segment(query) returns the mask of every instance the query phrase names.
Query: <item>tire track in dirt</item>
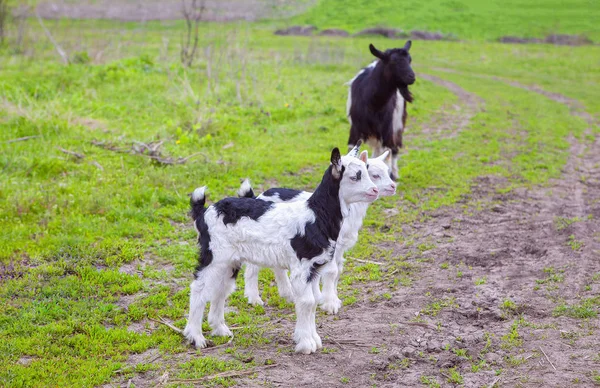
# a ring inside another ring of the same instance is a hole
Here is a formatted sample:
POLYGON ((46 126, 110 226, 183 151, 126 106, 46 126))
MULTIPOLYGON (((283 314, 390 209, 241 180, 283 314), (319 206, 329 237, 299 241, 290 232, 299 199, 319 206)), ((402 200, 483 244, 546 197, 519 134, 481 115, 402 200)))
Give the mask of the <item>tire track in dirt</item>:
MULTIPOLYGON (((341 385, 342 378, 351 386, 422 386, 421 376, 427 375, 442 383, 447 382, 446 368, 456 367, 463 374, 465 386, 511 386, 520 383, 536 386, 564 386, 577 378, 590 384, 589 372, 593 367, 592 360, 600 350, 593 333, 598 324, 553 315, 553 310, 561 299, 571 304, 578 302, 585 285, 591 285, 590 295, 600 294, 600 284, 592 283, 591 276, 600 270, 600 264, 593 255, 600 253, 600 151, 600 138, 586 150, 586 145, 571 138, 570 156, 562 177, 554 180, 547 187, 515 190, 507 194, 496 194, 497 178, 483 177, 477 180, 469 203, 485 203, 484 210, 466 216, 460 206, 440 209, 432 214, 429 221, 412 225, 414 243, 409 247, 395 245, 394 254, 407 255, 423 241, 437 246, 423 255, 431 260, 424 264, 411 261, 421 269, 412 287, 403 287, 394 292, 391 299, 383 302, 372 302, 367 299, 378 288, 383 292, 387 286, 369 284, 361 288, 362 301, 343 309, 337 318, 322 316, 318 318, 318 325, 326 346, 336 351, 301 357, 285 352, 275 355, 272 345, 254 352, 258 359, 274 357, 279 366, 266 373, 260 372, 256 379, 243 381, 244 385, 303 386, 341 385), (519 313, 526 322, 517 326, 516 346, 511 345, 510 332, 519 313), (583 247, 574 251, 566 244, 571 233, 583 242, 583 247), (582 219, 559 230, 556 225, 557 217, 582 219), (471 373, 471 367, 481 359, 488 366, 471 373), (510 299, 515 307, 501 308, 503 302, 510 299), (557 369, 553 370, 540 350, 544 351, 557 369), (495 370, 502 367, 509 370, 497 377, 495 370), (440 264, 449 262, 449 270, 440 270, 440 264), (411 323, 417 315, 425 324, 411 323), (586 214, 593 214, 593 219, 585 219, 586 214), (476 286, 477 279, 486 279, 476 286)), ((275 342, 291 348, 293 342, 287 339, 293 330, 293 322, 282 322, 278 328, 263 334, 275 342)), ((530 90, 572 107, 575 113, 585 116, 577 101, 536 88, 530 90)))
POLYGON ((422 132, 427 138, 436 140, 450 138, 454 137, 468 126, 472 117, 483 108, 484 100, 475 94, 465 90, 457 84, 433 75, 420 72, 419 77, 445 88, 457 96, 459 100, 459 104, 450 107, 455 110, 455 114, 449 114, 445 109, 433 120, 423 125, 422 132))

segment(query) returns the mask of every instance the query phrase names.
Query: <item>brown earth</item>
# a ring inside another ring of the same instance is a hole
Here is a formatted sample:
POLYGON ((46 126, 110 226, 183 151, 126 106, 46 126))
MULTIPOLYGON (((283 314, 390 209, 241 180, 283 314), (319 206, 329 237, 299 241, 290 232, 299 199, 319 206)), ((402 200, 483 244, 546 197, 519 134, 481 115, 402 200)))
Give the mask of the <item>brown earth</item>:
MULTIPOLYGON (((301 356, 290 353, 293 322, 283 322, 264 332, 274 343, 253 352, 256 360, 273 359, 279 366, 258 373, 258 377, 241 381, 243 386, 390 386, 422 386, 421 375, 448 387, 451 367, 461 372, 465 386, 518 386, 565 387, 580 382, 582 386, 593 386, 592 372, 600 368, 600 345, 595 332, 598 328, 597 318, 586 320, 557 315, 555 308, 559 304, 576 305, 585 297, 597 297, 600 292, 600 265, 600 138, 591 144, 583 144, 572 138, 569 160, 562 176, 544 187, 515 190, 507 194, 497 194, 498 178, 484 177, 479 179, 466 203, 478 203, 483 210, 466 213, 461 205, 432 212, 428 221, 413 224, 404 229, 405 237, 414 239, 414 244, 408 247, 390 243, 395 255, 404 255, 420 243, 433 243, 436 247, 426 252, 427 262, 411 264, 420 267, 412 287, 403 287, 393 293, 390 300, 373 302, 371 296, 387 289, 386 284, 362 286, 362 301, 342 310, 338 317, 318 316, 319 330, 330 353, 301 356), (488 365, 475 373, 471 368, 482 359, 488 365), (434 301, 438 301, 443 308, 435 315, 434 301), (508 335, 513 327, 517 329, 512 341, 508 335), (440 269, 441 263, 448 263, 448 269, 440 269), (510 299, 515 305, 503 303, 510 299)), ((574 111, 592 122, 573 100, 535 88, 513 83, 570 106, 574 111)))

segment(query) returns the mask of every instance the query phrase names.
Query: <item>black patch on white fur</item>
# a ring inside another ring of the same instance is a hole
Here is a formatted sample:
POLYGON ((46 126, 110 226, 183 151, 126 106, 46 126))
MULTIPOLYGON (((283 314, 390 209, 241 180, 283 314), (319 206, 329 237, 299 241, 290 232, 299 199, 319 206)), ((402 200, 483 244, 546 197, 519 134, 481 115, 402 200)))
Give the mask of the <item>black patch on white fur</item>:
POLYGON ((218 215, 223 215, 223 221, 225 225, 230 224, 235 224, 243 217, 248 217, 255 221, 256 221, 273 206, 273 202, 264 201, 259 199, 247 198, 241 198, 229 197, 231 198, 226 198, 214 204, 216 210, 218 215))
POLYGON ((324 263, 315 263, 317 262, 313 263, 310 269, 309 275, 307 279, 307 283, 309 283, 316 279, 316 278, 319 273, 322 266, 326 264, 324 263))
POLYGON ((232 270, 232 277, 233 279, 237 279, 237 277, 241 268, 239 265, 238 267, 234 267, 232 270))
POLYGON ((291 245, 299 259, 311 259, 323 253, 324 250, 330 249, 331 241, 336 241, 338 237, 342 221, 341 207, 339 200, 339 192, 341 177, 346 169, 342 167, 340 179, 333 178, 332 170, 333 166, 330 166, 325 173, 320 184, 307 202, 308 207, 315 213, 315 221, 312 223, 306 223, 303 235, 299 234, 295 235, 291 240, 291 245))
POLYGON ((263 193, 261 195, 265 197, 274 197, 278 196, 281 201, 289 201, 293 199, 297 196, 302 193, 302 191, 293 189, 285 188, 272 188, 267 190, 263 193))

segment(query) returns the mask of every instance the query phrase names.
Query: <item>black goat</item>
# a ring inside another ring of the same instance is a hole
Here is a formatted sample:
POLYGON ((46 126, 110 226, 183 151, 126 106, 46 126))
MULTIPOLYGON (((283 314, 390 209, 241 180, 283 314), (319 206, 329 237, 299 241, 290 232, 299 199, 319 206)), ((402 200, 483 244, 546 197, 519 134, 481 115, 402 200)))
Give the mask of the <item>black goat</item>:
POLYGON ((390 149, 392 157, 391 164, 391 179, 398 179, 398 170, 397 163, 399 148, 403 146, 402 139, 407 116, 406 107, 406 102, 412 102, 413 98, 407 87, 415 82, 415 75, 411 67, 411 57, 409 53, 412 41, 407 41, 403 48, 388 49, 383 53, 370 44, 370 51, 378 59, 360 71, 349 83, 350 87, 347 104, 347 113, 351 126, 348 144, 351 149, 360 140, 367 142, 373 147, 374 158, 381 155, 385 149, 390 149))

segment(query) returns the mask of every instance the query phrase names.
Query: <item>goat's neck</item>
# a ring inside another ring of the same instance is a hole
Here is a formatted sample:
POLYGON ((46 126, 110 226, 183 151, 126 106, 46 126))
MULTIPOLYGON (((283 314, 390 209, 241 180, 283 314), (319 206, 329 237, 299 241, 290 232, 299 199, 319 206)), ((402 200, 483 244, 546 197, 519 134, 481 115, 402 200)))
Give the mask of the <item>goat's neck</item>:
POLYGON ((325 174, 321 183, 312 195, 308 200, 308 207, 315 212, 315 222, 320 225, 322 232, 332 239, 337 239, 342 220, 342 204, 346 205, 341 198, 339 188, 339 181, 334 181, 331 175, 331 166, 325 174))
POLYGON ((371 106, 376 111, 384 107, 389 100, 391 98, 396 94, 397 88, 392 79, 385 74, 385 65, 380 61, 376 66, 371 75, 374 81, 374 89, 371 98, 371 106))

